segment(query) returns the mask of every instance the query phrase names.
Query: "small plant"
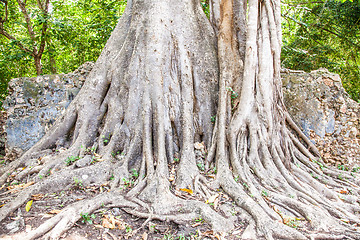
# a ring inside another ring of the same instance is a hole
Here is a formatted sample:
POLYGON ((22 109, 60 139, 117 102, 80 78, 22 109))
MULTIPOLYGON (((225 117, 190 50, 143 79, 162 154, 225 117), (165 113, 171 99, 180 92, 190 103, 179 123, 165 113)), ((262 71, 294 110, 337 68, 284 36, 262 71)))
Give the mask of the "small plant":
POLYGON ((323 169, 326 168, 326 166, 325 166, 320 162, 316 160, 311 160, 315 163, 319 165, 317 166, 319 166, 321 170, 325 170, 323 169))
POLYGON ((139 174, 135 168, 131 169, 132 172, 131 177, 137 179, 139 176, 139 174))
POLYGON ((204 218, 203 220, 201 216, 200 216, 197 218, 193 220, 198 223, 200 222, 204 222, 204 218))
POLYGON ((299 222, 295 220, 291 220, 285 224, 288 225, 288 226, 296 229, 297 227, 298 229, 299 223, 299 222))
POLYGON ((340 170, 344 171, 348 171, 349 170, 348 167, 347 167, 343 165, 338 165, 337 169, 338 168, 340 170))
POLYGON ((131 226, 127 225, 125 230, 127 234, 128 233, 133 231, 132 230, 131 226))
POLYGON ((121 180, 123 181, 125 186, 127 187, 125 188, 130 188, 134 185, 134 181, 124 178, 121 180))
POLYGON ((360 169, 360 167, 354 167, 353 169, 352 167, 352 172, 358 172, 360 169))
POLYGON ((174 158, 174 162, 177 163, 181 160, 178 158, 174 158))
POLYGON ((214 123, 216 122, 216 115, 215 115, 211 117, 211 122, 214 123))
POLYGON ((116 151, 118 152, 112 152, 111 154, 114 158, 115 156, 120 154, 120 151, 116 151))
POLYGON ((95 214, 94 214, 89 215, 89 213, 81 213, 80 215, 82 219, 82 221, 81 222, 85 224, 87 223, 92 224, 93 224, 93 220, 91 220, 96 218, 95 214))
POLYGON ((268 197, 269 196, 267 192, 264 190, 263 189, 261 195, 264 197, 268 197))
POLYGON ((239 180, 239 176, 235 176, 234 179, 237 183, 239 180))
POLYGON ((244 188, 249 189, 249 185, 248 187, 247 183, 243 183, 244 188))
POLYGON ((72 179, 74 179, 74 183, 76 188, 81 189, 83 189, 82 181, 75 177, 72 179))
POLYGON ((112 174, 110 178, 110 180, 114 180, 114 178, 115 178, 113 174, 112 174))
POLYGON ((338 179, 343 180, 342 174, 339 174, 338 177, 338 179))
POLYGON ((41 179, 43 178, 43 175, 40 175, 38 176, 40 180, 41 179))
POLYGON ((205 167, 204 164, 200 163, 199 164, 198 162, 197 167, 200 169, 198 170, 205 171, 205 167))
POLYGON ((80 159, 80 157, 78 156, 69 156, 65 161, 66 165, 68 166, 72 164, 76 161, 80 159))
POLYGON ((231 98, 232 100, 237 98, 239 95, 239 94, 234 91, 231 87, 228 87, 227 90, 231 92, 231 98))

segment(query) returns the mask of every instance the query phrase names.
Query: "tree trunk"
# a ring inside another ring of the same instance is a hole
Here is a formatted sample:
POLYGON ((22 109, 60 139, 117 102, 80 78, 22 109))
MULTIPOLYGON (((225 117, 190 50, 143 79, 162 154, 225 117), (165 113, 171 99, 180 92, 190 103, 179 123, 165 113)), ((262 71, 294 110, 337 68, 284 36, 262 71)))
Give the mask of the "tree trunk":
POLYGON ((36 71, 36 72, 38 76, 42 74, 42 70, 41 57, 43 56, 34 55, 33 58, 34 56, 34 60, 36 71))
POLYGON ((143 218, 175 221, 179 224, 197 218, 199 214, 217 231, 230 231, 234 226, 234 220, 204 202, 216 193, 214 189, 219 188, 236 202, 238 217, 249 222, 249 228, 254 227, 254 239, 267 238, 301 239, 314 238, 314 229, 321 238, 360 237, 351 224, 360 223, 354 212, 359 210, 359 206, 349 203, 358 201, 359 187, 354 184, 356 178, 346 173, 346 182, 334 178, 338 173, 336 169, 323 168, 316 149, 290 119, 283 104, 280 77, 280 54, 281 38, 279 1, 237 0, 211 1, 213 27, 206 18, 197 0, 156 0, 152 1, 130 0, 123 16, 114 31, 81 91, 52 129, 32 148, 19 159, 2 170, 1 184, 6 181, 11 173, 20 166, 25 168, 16 175, 17 180, 26 179, 37 182, 17 195, 16 199, 7 203, 0 211, 0 221, 27 201, 34 193, 59 191, 72 184, 73 177, 82 176, 82 185, 100 184, 114 176, 111 182, 112 191, 70 206, 59 214, 28 234, 25 238, 30 239, 42 236, 58 238, 80 218, 80 212, 97 210, 97 202, 122 207, 129 213, 143 218), (194 144, 208 150, 206 160, 195 158, 194 144), (338 196, 340 189, 351 186, 354 195, 338 196), (178 197, 181 192, 193 193, 195 200, 185 200, 178 197), (209 178, 207 173, 216 166, 216 179, 209 178), (81 159, 72 164, 71 156, 77 156, 81 159), (196 167, 203 164, 207 167, 205 171, 196 167), (132 179, 136 182, 131 186, 126 179, 132 179), (290 228, 297 224, 301 224, 300 229, 290 228), (130 171, 138 172, 136 180, 130 171), (341 219, 347 219, 350 224, 343 223, 341 219), (91 155, 97 160, 93 165, 91 155), (179 214, 179 205, 184 212, 179 214), (60 153, 52 153, 55 148, 60 153), (38 176, 48 176, 41 180, 38 176), (215 114, 216 122, 212 123, 215 114))

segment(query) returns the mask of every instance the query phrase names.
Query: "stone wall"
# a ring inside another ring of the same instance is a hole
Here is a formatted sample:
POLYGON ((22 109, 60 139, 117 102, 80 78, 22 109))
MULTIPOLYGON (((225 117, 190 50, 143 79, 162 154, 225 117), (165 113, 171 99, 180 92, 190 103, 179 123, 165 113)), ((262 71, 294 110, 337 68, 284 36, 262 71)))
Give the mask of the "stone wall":
POLYGON ((290 114, 294 120, 307 136, 314 141, 319 149, 324 161, 334 165, 354 165, 356 160, 360 160, 360 148, 359 143, 360 135, 360 124, 359 120, 360 114, 360 104, 351 99, 342 86, 340 77, 336 74, 331 73, 325 69, 320 69, 309 73, 298 71, 286 71, 282 74, 283 82, 284 100, 290 114))
POLYGON ((54 122, 57 117, 63 113, 65 109, 78 93, 94 64, 89 62, 84 64, 78 69, 72 73, 68 74, 52 75, 47 75, 30 78, 25 77, 13 79, 9 82, 9 95, 4 102, 3 106, 7 112, 8 117, 6 125, 7 140, 6 147, 7 157, 12 159, 20 155, 36 143, 45 133, 54 122))
MULTIPOLYGON (((337 165, 344 164, 354 165, 356 159, 360 159, 359 136, 359 124, 360 108, 359 104, 350 99, 342 87, 339 76, 329 72, 324 68, 310 73, 299 71, 284 70, 282 74, 285 104, 294 120, 301 128, 317 145, 325 162, 337 165)), ((6 126, 7 138, 7 158, 13 158, 28 149, 40 139, 56 119, 64 110, 78 92, 88 74, 93 66, 93 63, 86 63, 74 72, 69 74, 13 79, 9 85, 10 94, 4 104, 8 114, 8 118, 6 126)))

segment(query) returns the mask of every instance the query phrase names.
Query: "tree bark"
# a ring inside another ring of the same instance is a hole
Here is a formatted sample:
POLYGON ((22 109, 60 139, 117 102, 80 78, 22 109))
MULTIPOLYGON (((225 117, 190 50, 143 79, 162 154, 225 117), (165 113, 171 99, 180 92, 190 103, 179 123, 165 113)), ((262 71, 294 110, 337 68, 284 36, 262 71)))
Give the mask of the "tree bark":
POLYGON ((35 55, 34 58, 34 62, 37 75, 41 75, 43 73, 42 70, 41 58, 42 56, 35 55))

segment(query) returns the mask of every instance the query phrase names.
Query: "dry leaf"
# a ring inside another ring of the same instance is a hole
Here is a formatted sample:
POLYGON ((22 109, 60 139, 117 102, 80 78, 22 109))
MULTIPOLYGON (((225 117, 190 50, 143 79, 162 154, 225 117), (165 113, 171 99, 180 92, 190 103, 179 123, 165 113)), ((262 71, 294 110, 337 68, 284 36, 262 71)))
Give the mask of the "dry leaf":
POLYGON ((14 192, 19 191, 29 186, 34 184, 34 182, 29 182, 25 184, 13 185, 7 187, 7 190, 14 190, 10 192, 14 192))
POLYGON ((198 142, 194 143, 194 148, 198 150, 201 150, 205 148, 204 143, 201 143, 198 142))
POLYGON ((28 201, 25 208, 26 212, 29 212, 31 208, 33 201, 34 200, 29 200, 31 201, 28 201))
POLYGON ((193 195, 193 191, 191 189, 181 188, 180 189, 180 190, 188 193, 192 195, 193 195))
POLYGON ((105 215, 102 220, 102 226, 105 228, 113 229, 117 228, 121 230, 127 229, 126 228, 126 224, 121 220, 117 219, 112 215, 105 215))
POLYGON ((48 213, 51 214, 57 214, 61 212, 61 210, 53 209, 55 210, 52 210, 48 213))
POLYGON ((32 199, 35 200, 42 200, 40 199, 44 198, 45 195, 43 194, 34 194, 33 196, 32 194, 32 199))
POLYGON ((343 189, 339 191, 339 193, 344 194, 348 194, 348 191, 343 189))

